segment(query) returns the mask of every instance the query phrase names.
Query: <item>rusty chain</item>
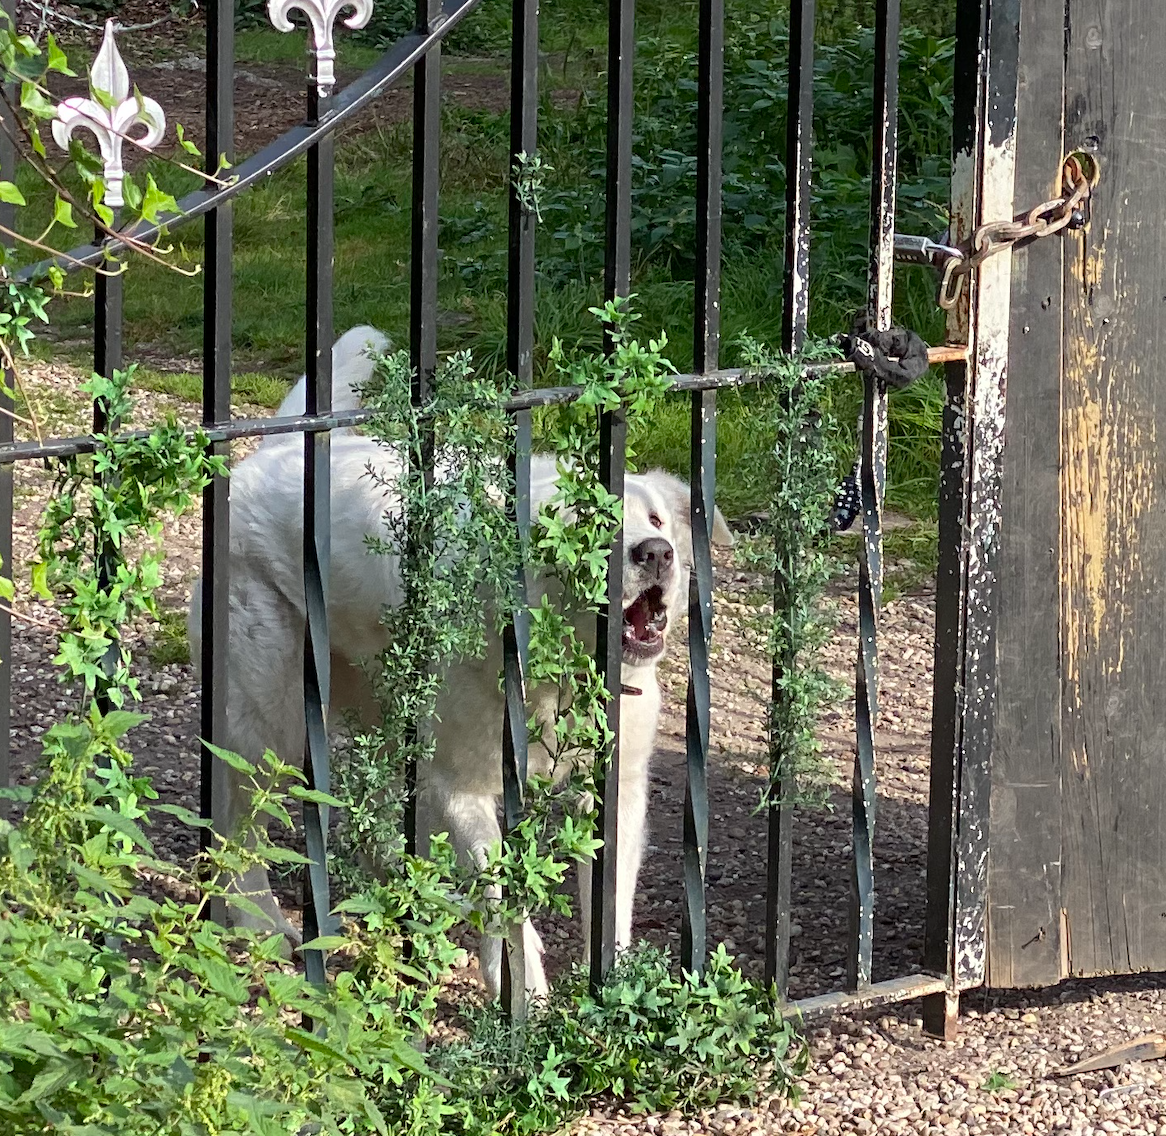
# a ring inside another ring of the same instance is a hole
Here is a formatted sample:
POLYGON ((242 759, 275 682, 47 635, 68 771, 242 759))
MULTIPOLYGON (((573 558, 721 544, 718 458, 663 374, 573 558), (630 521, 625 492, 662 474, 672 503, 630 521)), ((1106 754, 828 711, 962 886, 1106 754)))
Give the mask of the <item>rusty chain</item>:
POLYGON ((937 302, 944 310, 950 310, 958 301, 965 277, 990 257, 1021 242, 1051 236, 1068 227, 1079 228, 1085 223, 1084 207, 1090 195, 1094 181, 1077 155, 1070 155, 1064 162, 1062 177, 1063 196, 1039 204, 1017 220, 987 222, 977 228, 970 240, 953 247, 921 238, 897 238, 898 249, 906 259, 942 264, 942 278, 937 302))

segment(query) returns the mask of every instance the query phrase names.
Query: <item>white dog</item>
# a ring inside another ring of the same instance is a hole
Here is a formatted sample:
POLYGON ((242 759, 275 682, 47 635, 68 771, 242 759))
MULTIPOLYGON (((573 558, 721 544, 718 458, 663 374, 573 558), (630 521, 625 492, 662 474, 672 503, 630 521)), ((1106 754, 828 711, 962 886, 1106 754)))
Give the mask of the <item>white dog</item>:
MULTIPOLYGON (((298 435, 269 437, 231 475, 230 634, 227 747, 254 761, 269 747, 286 760, 298 761, 306 743, 301 671, 305 621, 302 567, 302 439, 298 435)), ((690 488, 668 473, 628 474, 624 502, 624 603, 616 903, 616 948, 630 945, 634 894, 645 841, 649 762, 654 746, 661 698, 656 673, 671 625, 685 608, 691 547, 690 488)), ((386 646, 380 612, 402 601, 396 556, 370 552, 365 537, 384 535, 384 514, 397 506, 382 482, 368 474, 370 465, 390 476, 395 460, 391 451, 349 431, 336 431, 331 448, 331 570, 329 598, 332 668, 331 714, 349 707, 367 713, 371 699, 360 663, 386 646)), ((418 828, 429 833, 447 832, 456 851, 466 862, 481 862, 486 850, 500 840, 501 751, 503 704, 499 686, 501 648, 495 641, 484 659, 458 663, 451 669, 438 707, 434 758, 419 771, 418 828)), ((355 343, 381 349, 385 339, 370 328, 355 328, 334 347, 334 407, 356 406, 354 392, 371 374, 371 360, 352 349, 355 343)), ((254 869, 235 885, 262 907, 281 930, 295 934, 279 913, 265 870, 254 869)), ((531 513, 552 498, 556 473, 552 460, 537 455, 532 462, 531 513)), ((530 924, 523 926, 528 991, 545 992, 541 942, 530 924)), ((486 934, 481 947, 481 971, 491 997, 499 994, 501 973, 501 940, 486 934)), ((553 720, 556 692, 529 690, 530 709, 547 723, 553 720)), ((196 584, 189 627, 194 659, 199 657, 199 588, 196 584)), ((549 773, 549 756, 540 745, 530 746, 529 771, 549 773)), ((282 414, 303 412, 303 379, 280 407, 282 414)), ((713 541, 729 545, 733 538, 719 510, 714 516, 713 541)), ((589 871, 580 872, 583 927, 589 926, 589 871)), ((236 784, 230 792, 232 821, 246 804, 236 784)))

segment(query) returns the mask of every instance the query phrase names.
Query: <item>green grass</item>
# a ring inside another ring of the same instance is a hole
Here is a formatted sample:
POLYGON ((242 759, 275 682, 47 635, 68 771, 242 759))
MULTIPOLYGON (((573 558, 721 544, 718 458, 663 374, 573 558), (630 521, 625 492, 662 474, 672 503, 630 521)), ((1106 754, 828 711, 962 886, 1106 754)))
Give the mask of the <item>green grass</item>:
POLYGON ((988 1076, 981 1086, 982 1091, 992 1092, 1009 1091, 1017 1088, 1017 1083, 1013 1076, 998 1070, 988 1076))
MULTIPOLYGON (((241 66, 260 64, 303 64, 306 58, 305 33, 301 30, 286 33, 280 32, 270 26, 239 28, 236 33, 236 61, 241 66)), ((338 72, 364 70, 377 60, 380 53, 375 47, 354 40, 346 30, 340 30, 335 39, 337 52, 336 67, 338 72)))
MULTIPOLYGON (((194 404, 200 403, 202 398, 202 375, 189 372, 164 372, 140 366, 135 376, 135 386, 148 390, 172 395, 194 404)), ((288 390, 288 381, 268 373, 250 372, 232 374, 232 389, 239 400, 258 406, 274 409, 278 407, 288 390)))
POLYGON ((147 649, 148 656, 154 669, 173 664, 185 664, 190 662, 190 654, 186 623, 186 615, 185 610, 159 609, 158 626, 147 649))

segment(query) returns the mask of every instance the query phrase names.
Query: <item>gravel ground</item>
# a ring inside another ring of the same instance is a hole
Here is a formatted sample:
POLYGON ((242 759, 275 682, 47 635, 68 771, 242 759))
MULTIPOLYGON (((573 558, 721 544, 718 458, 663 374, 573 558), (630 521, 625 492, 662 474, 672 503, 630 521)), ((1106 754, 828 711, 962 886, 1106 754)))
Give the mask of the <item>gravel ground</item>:
MULTIPOLYGON (((578 1123, 579 1132, 854 1133, 1143 1133, 1166 1136, 1166 1110, 1159 1062, 1055 1080, 1053 1071, 1121 1041, 1164 1028, 1163 988, 1144 978, 1068 983, 1048 992, 966 994, 960 1037, 947 1044, 923 1036, 915 1005, 840 1017, 809 1032, 814 1061, 799 1104, 748 1111, 723 1109, 699 1118, 625 1116, 617 1111, 597 1111, 578 1123)), ((725 940, 746 970, 759 975, 763 948, 764 818, 754 814, 764 774, 764 706, 769 667, 747 645, 733 624, 760 582, 723 561, 718 564, 718 620, 713 692, 713 758, 710 773, 709 927, 711 941, 725 940)), ((880 722, 875 979, 913 973, 921 950, 934 599, 928 591, 915 591, 886 606, 881 630, 884 652, 880 722)), ((795 998, 839 988, 844 967, 849 853, 848 799, 837 792, 831 809, 800 814, 794 838, 794 918, 791 993, 795 998)), ((672 657, 663 669, 667 703, 653 775, 652 833, 637 907, 636 934, 662 945, 678 947, 684 773, 684 667, 672 657)), ((197 804, 197 686, 186 663, 149 664, 162 629, 145 625, 135 630, 148 723, 136 731, 135 750, 164 801, 197 804)), ((17 777, 26 778, 39 734, 67 704, 50 665, 52 634, 41 626, 15 626, 13 719, 17 777)), ((169 524, 162 602, 173 613, 183 610, 197 568, 199 519, 195 514, 169 524)), ((77 376, 37 365, 25 377, 54 432, 83 428, 86 412, 72 393, 77 376)), ((847 682, 853 678, 854 580, 842 580, 834 592, 839 632, 826 653, 830 671, 847 682)), ((16 563, 30 553, 33 525, 47 485, 45 472, 26 468, 18 474, 16 563)), ((843 779, 852 760, 852 699, 824 714, 820 738, 843 779)), ((564 920, 542 922, 552 973, 573 958, 578 933, 564 920)), ((165 823, 154 834, 162 853, 182 858, 195 852, 194 834, 165 823)), ((143 421, 170 409, 189 417, 192 409, 164 395, 143 396, 143 421)), ((282 899, 294 906, 296 885, 289 881, 282 899)), ((35 618, 52 622, 52 613, 38 606, 35 618)))

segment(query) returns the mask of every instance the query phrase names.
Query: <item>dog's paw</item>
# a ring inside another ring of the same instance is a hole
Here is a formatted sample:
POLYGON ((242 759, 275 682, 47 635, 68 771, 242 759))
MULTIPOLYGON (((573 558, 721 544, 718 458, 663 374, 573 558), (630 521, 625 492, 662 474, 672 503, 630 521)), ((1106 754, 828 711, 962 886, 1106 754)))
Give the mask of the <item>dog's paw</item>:
POLYGON ((526 970, 526 990, 529 997, 545 997, 549 991, 549 985, 546 978, 543 961, 545 948, 540 936, 534 926, 530 922, 523 924, 523 935, 526 970))

